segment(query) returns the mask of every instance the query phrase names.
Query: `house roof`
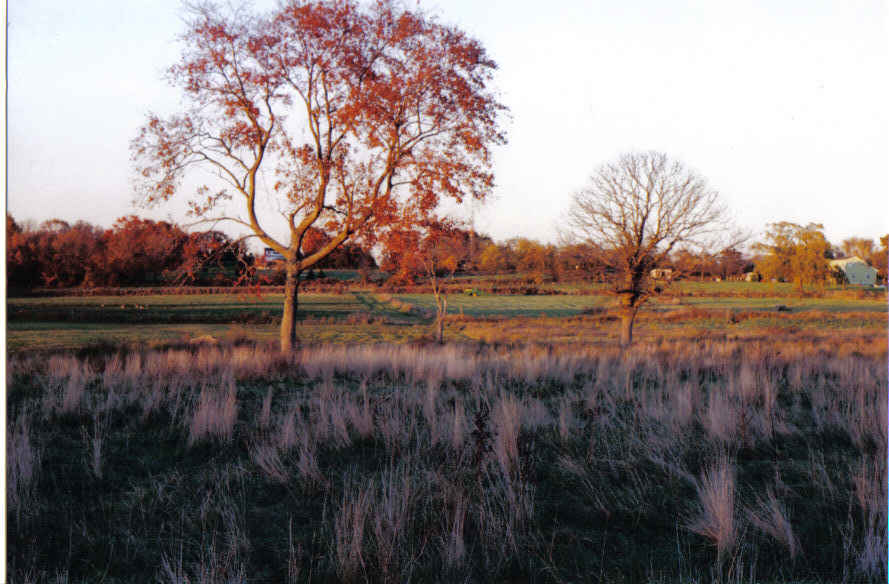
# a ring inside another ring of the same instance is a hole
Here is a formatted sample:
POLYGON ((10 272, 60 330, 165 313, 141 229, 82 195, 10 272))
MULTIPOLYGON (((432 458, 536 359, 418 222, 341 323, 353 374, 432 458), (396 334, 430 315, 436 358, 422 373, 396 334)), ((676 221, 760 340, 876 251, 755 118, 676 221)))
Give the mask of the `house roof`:
POLYGON ((857 256, 853 256, 846 258, 829 260, 829 266, 834 267, 844 268, 850 264, 861 263, 867 265, 867 263, 863 260, 857 256))

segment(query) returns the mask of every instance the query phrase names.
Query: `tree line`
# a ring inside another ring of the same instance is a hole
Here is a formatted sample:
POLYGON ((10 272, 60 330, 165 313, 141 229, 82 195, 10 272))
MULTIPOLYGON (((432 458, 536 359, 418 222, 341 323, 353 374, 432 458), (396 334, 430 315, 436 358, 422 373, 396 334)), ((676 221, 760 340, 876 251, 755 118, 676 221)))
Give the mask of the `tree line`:
POLYGON ((59 219, 48 220, 37 225, 19 223, 8 213, 6 219, 7 281, 10 288, 124 286, 187 284, 229 285, 244 275, 252 260, 243 244, 218 231, 188 233, 173 223, 142 218, 132 215, 120 218, 108 229, 82 221, 72 223, 59 219))
MULTIPOLYGON (((17 222, 11 214, 6 215, 6 245, 7 285, 14 289, 116 286, 197 285, 276 284, 284 278, 274 267, 249 251, 243 240, 235 239, 220 231, 188 232, 174 223, 143 218, 133 215, 120 218, 108 229, 82 221, 72 223, 59 219, 48 220, 37 225, 17 222)), ((372 256, 355 244, 344 244, 318 264, 320 268, 347 268, 376 267, 372 256)), ((308 233, 306 248, 321 248, 330 237, 319 230, 308 233)))
MULTIPOLYGON (((120 217, 109 230, 83 221, 71 223, 57 218, 36 225, 18 222, 7 213, 6 233, 8 286, 16 289, 115 286, 185 285, 282 284, 285 278, 284 265, 249 252, 244 243, 218 231, 188 232, 173 223, 134 216, 120 217)), ((407 284, 461 274, 519 274, 537 283, 569 281, 611 282, 617 274, 607 256, 612 252, 594 243, 579 241, 552 244, 518 236, 501 242, 453 222, 437 221, 418 228, 392 231, 378 243, 379 269, 386 273, 388 284, 407 284)), ((878 281, 886 282, 888 235, 878 241, 853 236, 834 246, 825 238, 821 224, 770 223, 763 239, 751 246, 752 254, 732 247, 720 251, 680 249, 670 254, 658 268, 670 270, 672 279, 709 280, 737 280, 752 272, 758 278, 807 285, 825 285, 838 277, 829 267, 828 259, 858 257, 878 270, 878 281)), ((316 266, 320 269, 376 270, 378 262, 369 251, 352 242, 342 244, 316 266)), ((323 248, 332 237, 320 229, 311 229, 303 245, 307 251, 323 248)))
MULTIPOLYGON (((433 262, 438 277, 464 273, 487 274, 521 274, 537 283, 567 281, 611 282, 617 272, 609 258, 615 252, 593 242, 577 241, 552 244, 518 236, 501 242, 472 230, 439 223, 419 230, 401 232, 386 239, 382 251, 380 268, 389 273, 390 282, 400 284, 424 280, 429 277, 428 262, 433 262)), ((747 251, 731 246, 724 249, 678 249, 669 254, 657 267, 671 272, 671 279, 702 280, 739 280, 751 273, 756 280, 787 282, 815 285, 832 283, 839 276, 829 268, 829 259, 858 257, 878 271, 878 281, 886 282, 887 236, 880 238, 879 243, 865 237, 850 237, 835 245, 825 238, 822 225, 802 226, 785 221, 768 225, 763 239, 749 246, 747 251)))

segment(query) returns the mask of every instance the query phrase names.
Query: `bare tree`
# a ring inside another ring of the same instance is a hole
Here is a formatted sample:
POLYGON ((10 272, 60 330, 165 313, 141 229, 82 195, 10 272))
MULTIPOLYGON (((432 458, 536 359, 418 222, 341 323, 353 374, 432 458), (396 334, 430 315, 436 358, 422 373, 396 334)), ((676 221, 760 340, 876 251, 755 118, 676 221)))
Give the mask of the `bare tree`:
POLYGON ((587 241, 600 252, 600 259, 611 271, 620 301, 621 329, 620 343, 625 346, 631 343, 634 320, 640 308, 653 292, 651 272, 667 263, 670 253, 680 245, 686 249, 706 249, 713 254, 744 239, 737 234, 725 241, 724 235, 730 232, 728 213, 718 194, 702 176, 661 152, 625 153, 615 161, 599 167, 590 178, 586 187, 575 194, 568 216, 568 223, 575 236, 587 241))
POLYGON ((874 253, 875 249, 874 241, 870 239, 858 237, 851 237, 844 240, 841 245, 841 249, 845 257, 851 257, 856 256, 867 262, 874 253))

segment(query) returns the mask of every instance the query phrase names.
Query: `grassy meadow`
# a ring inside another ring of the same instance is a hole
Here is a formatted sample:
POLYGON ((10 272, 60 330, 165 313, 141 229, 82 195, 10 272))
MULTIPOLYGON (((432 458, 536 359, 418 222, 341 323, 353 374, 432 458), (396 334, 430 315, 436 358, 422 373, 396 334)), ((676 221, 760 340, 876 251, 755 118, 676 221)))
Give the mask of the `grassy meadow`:
MULTIPOLYGON (((7 339, 9 350, 70 350, 126 344, 153 349, 197 340, 274 342, 280 320, 282 294, 236 294, 109 296, 68 296, 7 299, 7 339)), ((746 338, 801 331, 814 335, 842 333, 882 334, 886 329, 887 295, 838 290, 807 297, 786 296, 786 285, 736 282, 710 283, 683 282, 676 285, 673 295, 654 298, 639 315, 635 336, 654 342, 666 338, 699 337, 746 338)), ((482 294, 476 297, 461 292, 448 294, 447 339, 458 342, 563 344, 567 343, 611 344, 617 328, 609 311, 615 297, 602 294, 509 295, 482 294)), ((358 288, 341 294, 302 294, 299 301, 300 337, 304 343, 338 343, 421 342, 431 340, 435 301, 431 294, 394 294, 358 288)))
POLYGON ((281 297, 268 295, 10 298, 7 307, 7 580, 14 582, 770 582, 882 582, 886 580, 887 308, 885 296, 831 293, 820 297, 743 295, 713 287, 656 300, 638 317, 635 346, 622 352, 615 345, 618 324, 608 295, 503 296, 450 294, 445 346, 434 344, 432 296, 365 291, 301 295, 300 349, 284 357, 274 349, 281 297))

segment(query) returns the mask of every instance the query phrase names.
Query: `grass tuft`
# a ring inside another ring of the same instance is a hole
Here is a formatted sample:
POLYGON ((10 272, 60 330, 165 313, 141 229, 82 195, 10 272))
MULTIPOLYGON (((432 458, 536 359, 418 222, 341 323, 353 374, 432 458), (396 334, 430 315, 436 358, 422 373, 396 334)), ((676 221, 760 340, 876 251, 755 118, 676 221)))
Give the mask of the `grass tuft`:
POLYGON ((235 384, 233 378, 229 377, 221 380, 218 384, 204 384, 201 389, 197 404, 189 428, 188 444, 192 445, 209 437, 214 437, 226 442, 231 440, 237 415, 238 409, 235 384))
POLYGON ((699 500, 699 514, 688 526, 690 530, 707 538, 717 548, 718 563, 722 564, 727 554, 733 550, 737 541, 737 529, 735 513, 735 496, 736 490, 734 466, 726 456, 722 456, 703 473, 696 487, 699 500))
POLYGON ((793 561, 800 552, 798 539, 795 535, 784 506, 780 503, 772 490, 768 489, 765 498, 759 498, 755 508, 747 510, 747 516, 753 526, 762 532, 768 535, 785 548, 793 561))

